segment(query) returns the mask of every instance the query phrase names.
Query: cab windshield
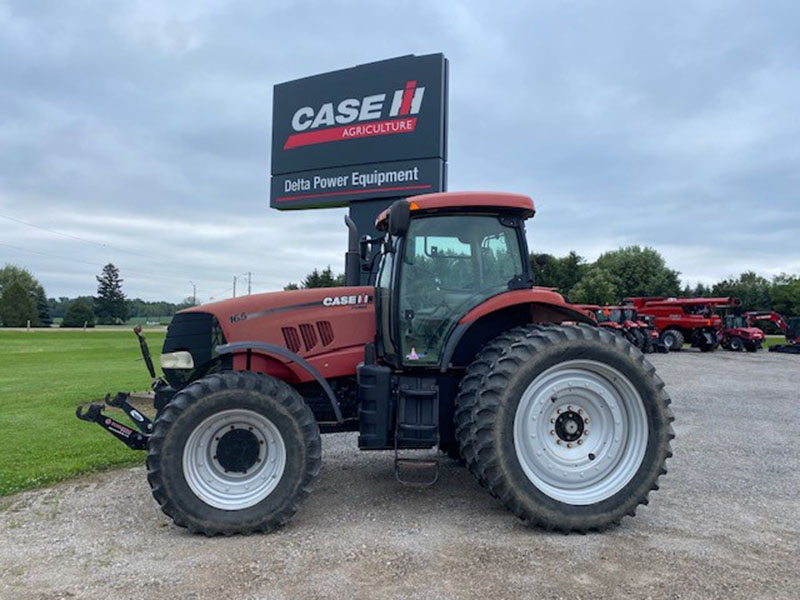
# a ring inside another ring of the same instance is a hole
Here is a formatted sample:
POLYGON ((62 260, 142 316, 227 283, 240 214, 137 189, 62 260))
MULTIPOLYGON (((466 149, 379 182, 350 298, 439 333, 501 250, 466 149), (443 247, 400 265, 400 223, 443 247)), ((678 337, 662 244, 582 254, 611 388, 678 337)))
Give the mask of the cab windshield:
POLYGON ((412 365, 438 364, 444 342, 457 321, 468 311, 490 297, 507 290, 524 287, 525 272, 517 228, 507 221, 494 216, 438 216, 412 219, 406 237, 400 273, 399 309, 401 349, 404 363, 412 365))
POLYGON ((743 316, 732 315, 728 315, 726 318, 726 328, 743 328, 748 326, 743 316))

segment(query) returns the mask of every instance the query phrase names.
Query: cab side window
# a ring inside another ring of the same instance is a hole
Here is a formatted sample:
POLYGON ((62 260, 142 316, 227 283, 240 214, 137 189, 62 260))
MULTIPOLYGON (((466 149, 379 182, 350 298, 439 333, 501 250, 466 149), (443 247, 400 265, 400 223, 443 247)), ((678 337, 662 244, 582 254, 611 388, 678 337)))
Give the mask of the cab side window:
POLYGON ((400 269, 399 319, 401 350, 404 363, 410 365, 434 365, 439 363, 444 343, 453 327, 464 314, 488 298, 510 288, 522 279, 524 273, 517 230, 500 222, 496 216, 432 216, 412 220, 406 239, 400 269))

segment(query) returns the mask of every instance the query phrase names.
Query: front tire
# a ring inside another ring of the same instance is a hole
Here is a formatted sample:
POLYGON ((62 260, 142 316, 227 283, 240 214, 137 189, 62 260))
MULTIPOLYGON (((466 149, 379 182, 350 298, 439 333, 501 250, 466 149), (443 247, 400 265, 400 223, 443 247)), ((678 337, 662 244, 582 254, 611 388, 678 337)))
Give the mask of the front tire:
POLYGON ((648 502, 648 493, 657 488, 656 480, 665 472, 665 460, 671 456, 672 415, 664 385, 641 353, 628 342, 598 329, 580 326, 561 326, 524 332, 509 339, 499 339, 486 347, 498 355, 488 369, 478 361, 476 366, 482 371, 480 387, 459 396, 460 410, 470 407, 472 424, 467 434, 459 436, 468 466, 480 482, 515 514, 529 524, 563 532, 601 530, 617 524, 626 515, 633 515, 637 506, 648 502))
POLYGON ((321 460, 321 444, 319 430, 313 415, 301 396, 287 384, 269 376, 246 372, 228 372, 208 376, 189 385, 177 394, 157 418, 148 449, 148 479, 154 496, 161 508, 177 525, 208 536, 271 531, 285 524, 311 489, 311 483, 319 472, 321 460))
POLYGON ((676 352, 681 350, 685 341, 683 334, 679 331, 674 329, 665 330, 661 335, 661 340, 667 348, 669 352, 676 352))
POLYGON ((742 350, 744 346, 742 339, 736 336, 733 336, 728 340, 727 345, 727 350, 734 351, 738 352, 742 350))

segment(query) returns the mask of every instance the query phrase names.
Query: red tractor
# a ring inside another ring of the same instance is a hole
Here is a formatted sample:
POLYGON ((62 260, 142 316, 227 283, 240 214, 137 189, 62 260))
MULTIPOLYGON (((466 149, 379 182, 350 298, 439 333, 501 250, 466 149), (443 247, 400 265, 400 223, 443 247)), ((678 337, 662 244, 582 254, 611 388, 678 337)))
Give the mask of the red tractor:
POLYGON ((720 298, 688 298, 634 297, 623 300, 637 310, 639 314, 653 317, 655 326, 660 332, 661 339, 670 351, 679 351, 686 342, 704 352, 716 350, 722 340, 722 322, 719 316, 712 313, 713 306, 732 305, 737 301, 728 297, 720 298))
POLYGON ((723 336, 721 342, 722 347, 731 351, 739 351, 746 350, 749 352, 755 352, 762 348, 765 338, 765 333, 759 328, 751 325, 746 317, 740 314, 727 314, 723 316, 723 336))
POLYGON ((667 348, 660 339, 657 331, 648 318, 639 316, 636 310, 629 306, 578 305, 595 319, 599 327, 607 328, 613 333, 623 336, 634 345, 645 353, 660 352, 668 352, 667 348))
POLYGON ((309 492, 321 466, 321 433, 357 431, 359 449, 395 452, 395 476, 404 483, 429 484, 438 479, 438 452, 424 457, 406 451, 436 448, 462 458, 481 485, 526 523, 564 532, 602 530, 635 513, 664 473, 673 433, 669 398, 655 370, 632 344, 595 326, 588 317, 551 290, 533 287, 524 222, 535 213, 532 201, 526 196, 489 193, 440 193, 397 201, 376 219, 381 238, 360 240, 352 220, 346 263, 346 287, 257 294, 199 306, 178 313, 169 325, 160 360, 165 378, 157 378, 140 331, 140 344, 153 380, 155 421, 131 406, 124 392, 106 401, 129 414, 138 431, 112 420, 97 403, 77 415, 99 424, 129 446, 147 451, 147 478, 160 508, 178 525, 208 535, 270 531, 286 523, 309 492), (371 246, 380 251, 375 287, 357 285, 371 246))
POLYGON ((774 311, 752 311, 744 313, 744 316, 750 326, 759 321, 772 321, 784 335, 786 340, 787 344, 783 345, 778 345, 769 347, 769 351, 797 354, 800 354, 800 317, 792 317, 787 320, 783 318, 780 314, 774 311))

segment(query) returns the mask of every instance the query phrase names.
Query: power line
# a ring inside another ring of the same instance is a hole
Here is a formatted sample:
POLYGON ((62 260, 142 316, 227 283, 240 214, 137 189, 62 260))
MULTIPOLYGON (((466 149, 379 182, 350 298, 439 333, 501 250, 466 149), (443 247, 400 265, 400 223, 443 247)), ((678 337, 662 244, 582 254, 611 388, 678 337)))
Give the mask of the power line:
MULTIPOLYGON (((98 242, 53 229, 31 223, 11 216, 0 214, 0 218, 4 218, 24 225, 45 231, 68 238, 90 244, 118 251, 149 259, 164 264, 163 259, 160 257, 125 249, 103 242, 98 242)), ((191 265, 172 260, 170 264, 181 266, 195 270, 198 269, 197 265, 191 265)))
MULTIPOLYGON (((4 243, 0 243, 0 245, 20 251, 58 259, 61 260, 79 263, 91 266, 95 268, 103 268, 99 264, 81 260, 70 257, 57 255, 20 247, 4 243)), ((126 273, 129 273, 146 277, 154 277, 163 279, 167 279, 174 282, 176 278, 175 276, 160 275, 152 273, 147 273, 122 267, 126 273)), ((213 281, 209 279, 202 279, 202 281, 213 281)))
POLYGON ((49 228, 31 223, 11 216, 0 214, 0 218, 4 218, 21 224, 68 238, 102 247, 132 254, 143 257, 149 258, 147 255, 121 248, 102 242, 98 242, 49 228))

